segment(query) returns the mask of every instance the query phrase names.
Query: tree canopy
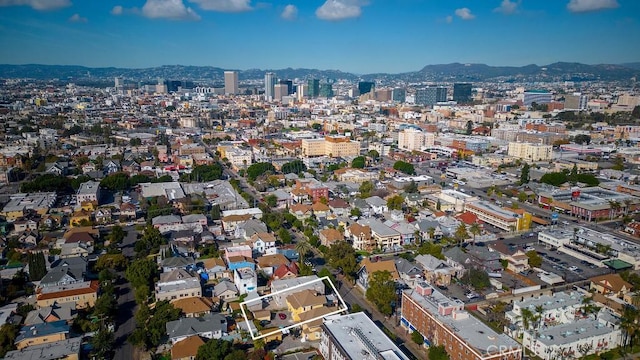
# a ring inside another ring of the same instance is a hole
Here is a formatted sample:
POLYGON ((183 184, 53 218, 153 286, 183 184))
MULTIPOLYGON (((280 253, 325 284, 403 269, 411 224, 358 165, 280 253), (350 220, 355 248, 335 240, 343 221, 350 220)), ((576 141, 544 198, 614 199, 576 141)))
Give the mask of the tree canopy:
POLYGON ((445 347, 441 345, 437 345, 439 346, 432 346, 429 348, 428 359, 431 360, 449 360, 450 358, 446 351, 445 347))
POLYGON ((394 169, 409 175, 415 175, 415 170, 414 165, 403 161, 396 161, 393 166, 394 169))
POLYGON ((336 269, 342 269, 343 273, 349 278, 353 278, 357 269, 357 263, 355 250, 350 244, 344 241, 339 241, 330 246, 327 251, 327 256, 329 265, 336 269))
POLYGON ((275 168, 272 163, 266 162, 256 163, 251 165, 247 168, 246 172, 248 179, 252 181, 256 180, 260 176, 269 173, 275 173, 275 168))
POLYGON ((387 199, 387 207, 391 210, 402 210, 403 202, 404 204, 404 199, 401 195, 396 195, 387 199))
POLYGON ((127 279, 132 285, 135 288, 137 288, 144 285, 152 287, 154 279, 157 275, 158 271, 158 267, 156 263, 152 260, 147 258, 144 258, 133 261, 125 271, 125 275, 127 279))
POLYGON ((224 340, 218 339, 210 339, 203 345, 199 347, 196 357, 196 360, 225 360, 225 357, 233 352, 233 343, 224 340))
POLYGON ((105 189, 115 191, 119 191, 126 190, 129 186, 129 174, 122 172, 118 172, 109 175, 100 182, 100 186, 105 189))
POLYGON ((358 156, 353 159, 351 165, 352 168, 360 168, 360 169, 364 168, 366 164, 366 160, 364 156, 358 156))
POLYGON ((388 316, 392 314, 393 310, 393 304, 396 298, 395 281, 394 281, 390 272, 386 270, 382 271, 376 271, 372 273, 370 277, 366 294, 367 299, 376 305, 377 309, 382 313, 388 316))
POLYGON ((201 165, 195 166, 190 174, 186 174, 181 177, 184 181, 197 182, 206 182, 221 179, 223 176, 223 168, 219 163, 215 163, 210 165, 201 165))
POLYGON ((287 174, 291 173, 298 174, 307 170, 307 168, 303 161, 299 160, 293 160, 293 161, 286 163, 281 167, 281 171, 283 174, 287 174))

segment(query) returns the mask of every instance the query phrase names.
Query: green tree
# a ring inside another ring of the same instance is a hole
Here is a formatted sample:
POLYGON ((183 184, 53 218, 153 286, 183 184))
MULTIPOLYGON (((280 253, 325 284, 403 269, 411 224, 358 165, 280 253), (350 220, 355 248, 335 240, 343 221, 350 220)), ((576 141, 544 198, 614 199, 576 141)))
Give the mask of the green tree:
POLYGON ((114 269, 118 271, 124 270, 128 265, 128 261, 124 255, 120 253, 115 254, 107 254, 101 255, 98 259, 96 263, 96 270, 110 269, 114 269))
POLYGON ((351 245, 344 241, 339 241, 330 246, 327 251, 327 257, 329 265, 336 269, 341 269, 346 277, 352 280, 357 269, 357 256, 355 251, 351 245))
POLYGON ((442 253, 442 246, 438 244, 436 244, 429 242, 423 242, 418 249, 418 254, 423 255, 430 255, 442 260, 446 259, 442 253))
POLYGON ((255 181, 258 177, 266 174, 275 173, 275 168, 272 163, 264 162, 256 163, 249 166, 246 171, 247 176, 250 181, 255 181))
POLYGON ((574 142, 579 145, 580 145, 584 144, 589 145, 591 141, 591 136, 589 135, 583 134, 579 134, 574 137, 574 142))
POLYGON ((311 250, 312 249, 309 243, 310 242, 308 242, 304 240, 301 240, 296 243, 295 248, 299 255, 300 262, 303 263, 307 255, 311 250))
POLYGON ((464 223, 460 223, 460 224, 457 228, 454 234, 454 236, 458 243, 461 244, 465 241, 464 240, 469 238, 469 235, 465 224, 464 223))
POLYGON ((423 345, 424 343, 424 338, 420 333, 419 331, 415 330, 414 330, 411 335, 411 338, 413 342, 419 345, 423 345))
POLYGON ((375 161, 377 161, 380 157, 380 155, 378 151, 374 150, 369 150, 367 154, 367 155, 375 161))
POLYGON ((222 165, 216 162, 216 163, 209 165, 199 165, 195 166, 190 174, 184 174, 181 178, 182 181, 197 182, 206 182, 221 179, 223 176, 223 170, 222 165))
POLYGON ((359 169, 365 168, 366 164, 366 160, 364 156, 358 156, 353 159, 351 165, 352 168, 361 168, 359 169))
POLYGON ((568 179, 566 174, 563 172, 554 172, 552 173, 547 173, 542 176, 540 180, 541 183, 544 183, 556 186, 566 183, 568 179))
POLYGON ((115 342, 115 337, 113 333, 109 331, 105 328, 100 328, 97 332, 92 338, 90 342, 93 347, 92 353, 96 358, 101 359, 105 359, 110 358, 113 351, 113 347, 115 342))
POLYGON ((406 193, 418 193, 419 190, 418 187, 417 183, 413 180, 403 188, 406 193))
POLYGON ((14 342, 19 332, 19 327, 18 325, 6 323, 0 327, 0 357, 4 358, 7 352, 16 349, 14 342))
POLYGON ((613 170, 623 171, 625 169, 624 162, 624 158, 620 156, 616 156, 613 161, 614 163, 614 165, 612 167, 613 170))
POLYGON ((126 235, 126 233, 121 226, 117 225, 116 225, 112 227, 110 232, 108 236, 108 241, 113 244, 117 244, 121 243, 124 239, 126 235))
POLYGON ((359 190, 361 199, 362 198, 367 198, 371 196, 371 192, 373 191, 374 187, 373 183, 369 181, 365 181, 360 185, 359 190))
POLYGON ((47 271, 46 267, 46 263, 44 255, 41 251, 36 253, 29 253, 28 257, 29 271, 29 276, 32 281, 39 281, 45 276, 47 271))
POLYGON ((158 273, 158 267, 156 263, 152 260, 147 258, 142 258, 134 261, 128 266, 125 272, 125 276, 135 289, 141 286, 152 286, 155 279, 158 273))
POLYGON ((359 304, 355 303, 351 306, 350 313, 354 313, 361 312, 363 311, 362 307, 359 304))
POLYGON ((226 356, 232 353, 233 349, 233 344, 228 341, 217 339, 210 339, 203 345, 199 347, 196 357, 196 360, 225 360, 226 356))
POLYGON ((482 230, 482 229, 479 223, 475 222, 470 226, 469 231, 473 236, 473 241, 474 245, 475 243, 476 236, 480 234, 482 230))
POLYGON ((106 189, 113 191, 121 191, 126 190, 129 186, 129 174, 122 172, 117 172, 109 175, 100 182, 100 187, 106 189))
POLYGON ((473 131, 473 125, 474 125, 472 121, 470 119, 466 124, 466 135, 471 135, 473 131))
POLYGON ((534 267, 540 267, 542 263, 542 259, 540 255, 534 250, 530 251, 529 250, 526 254, 528 258, 528 262, 529 266, 534 267))
POLYGON ((399 195, 394 195, 396 196, 390 197, 387 201, 387 207, 391 210, 402 210, 404 199, 403 197, 399 195))
POLYGON ((450 358, 444 346, 440 345, 436 346, 432 346, 429 348, 428 355, 428 359, 431 360, 449 360, 450 358))
POLYGON ((490 285, 489 277, 486 271, 479 269, 468 269, 460 280, 465 284, 470 285, 477 290, 481 290, 489 287, 490 285))
POLYGON ((278 199, 276 195, 270 194, 264 198, 265 202, 269 207, 273 208, 277 206, 278 199))
POLYGON ((350 215, 353 216, 359 217, 362 216, 362 213, 360 209, 356 207, 355 207, 350 210, 350 215))
POLYGON ((295 174, 299 174, 307 170, 307 168, 303 161, 299 160, 294 160, 292 161, 284 164, 281 168, 281 172, 284 174, 294 173, 295 174))
POLYGON ((290 244, 292 241, 291 235, 288 230, 282 227, 278 230, 278 236, 283 244, 290 244))
POLYGON ((392 314, 393 310, 392 304, 396 299, 396 292, 395 283, 390 272, 386 270, 382 271, 376 271, 372 273, 368 283, 368 287, 366 293, 366 298, 375 305, 380 312, 388 316, 392 314))
POLYGON ((414 165, 403 161, 396 161, 393 166, 394 169, 409 175, 415 175, 415 170, 414 165))
POLYGON ((524 163, 521 170, 520 179, 520 184, 525 184, 529 182, 530 180, 530 166, 528 163, 524 163))
POLYGON ((216 204, 212 206, 211 213, 210 213, 212 220, 219 220, 221 217, 221 210, 219 205, 217 204, 216 204))

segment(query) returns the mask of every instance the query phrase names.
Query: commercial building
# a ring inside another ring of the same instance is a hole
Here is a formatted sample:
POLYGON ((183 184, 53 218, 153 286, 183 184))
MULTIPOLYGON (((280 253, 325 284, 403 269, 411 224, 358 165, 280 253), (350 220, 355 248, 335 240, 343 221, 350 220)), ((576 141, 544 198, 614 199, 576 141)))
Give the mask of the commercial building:
POLYGON ((569 110, 587 110, 588 97, 587 95, 583 95, 579 93, 577 93, 570 95, 565 95, 564 109, 569 110))
POLYGON ((72 302, 76 304, 76 308, 81 309, 92 307, 94 306, 97 299, 99 288, 99 282, 94 280, 95 281, 82 281, 60 285, 43 287, 37 290, 36 295, 36 305, 40 308, 51 306, 55 304, 70 303, 72 302))
POLYGON ((273 101, 281 102, 283 98, 284 97, 288 95, 288 88, 286 84, 278 84, 274 85, 274 90, 273 101))
POLYGON ((368 359, 391 360, 410 360, 374 323, 363 311, 358 313, 342 315, 334 315, 326 317, 321 327, 322 334, 319 348, 320 352, 324 359, 357 360, 368 359))
POLYGON ((238 72, 236 71, 225 71, 224 74, 225 94, 230 95, 238 94, 239 92, 238 81, 238 72))
POLYGON ((291 80, 280 80, 279 83, 280 85, 284 85, 287 87, 287 91, 286 95, 290 95, 294 94, 294 90, 293 81, 291 80))
POLYGON ((472 83, 455 83, 453 87, 453 101, 460 103, 469 103, 472 99, 472 83))
POLYGON ((358 83, 358 90, 360 95, 363 95, 368 93, 374 91, 375 87, 375 82, 369 82, 363 81, 358 83))
POLYGON ((315 98, 319 96, 320 90, 320 81, 317 79, 309 79, 307 84, 308 88, 308 97, 311 98, 315 98))
POLYGON ((605 189, 600 187, 589 187, 587 188, 576 188, 564 190, 555 188, 548 190, 544 190, 538 191, 538 203, 546 208, 569 214, 587 221, 591 221, 599 219, 610 219, 637 210, 640 206, 640 201, 635 197, 627 194, 605 189))
POLYGON ((392 90, 392 96, 391 94, 392 101, 400 103, 404 103, 406 100, 406 90, 402 88, 396 88, 392 90))
POLYGON ((418 331, 424 338, 425 346, 444 346, 451 360, 517 360, 522 359, 522 349, 516 341, 505 335, 497 333, 486 325, 469 314, 464 308, 464 303, 459 300, 452 300, 422 281, 416 285, 415 289, 404 291, 402 296, 401 325, 411 331, 418 331))
POLYGON ((330 98, 334 96, 333 89, 333 84, 331 83, 323 82, 319 84, 319 88, 318 95, 320 97, 326 98, 330 98))
POLYGON ((358 156, 360 153, 360 142, 356 141, 352 141, 349 137, 341 136, 327 136, 323 139, 302 139, 301 144, 301 149, 303 157, 327 156, 332 157, 341 157, 358 156))
POLYGON ((553 145, 546 145, 530 143, 510 142, 508 146, 508 155, 525 160, 532 161, 548 161, 552 159, 553 153, 553 145))
POLYGON ((267 72, 265 75, 264 81, 265 91, 264 96, 265 94, 265 100, 269 101, 273 100, 274 96, 274 90, 276 83, 276 74, 271 72, 267 72))
POLYGON ((507 209, 486 201, 478 201, 474 202, 468 203, 465 206, 465 210, 477 216, 479 220, 494 226, 505 231, 516 231, 529 229, 531 224, 531 214, 524 212, 520 213, 507 209))
POLYGON ((531 106, 534 102, 537 104, 546 104, 552 102, 553 96, 549 91, 543 90, 528 90, 524 92, 524 97, 523 102, 525 106, 531 106))
POLYGON ((415 95, 415 103, 419 105, 432 106, 440 102, 445 102, 447 99, 447 89, 443 87, 426 87, 428 88, 417 89, 415 95))
POLYGON ((45 343, 38 345, 33 345, 17 350, 7 352, 4 358, 6 360, 76 360, 80 359, 82 337, 77 337, 73 338, 52 342, 45 343))
POLYGON ((0 213, 0 215, 5 217, 8 222, 12 222, 21 217, 23 217, 25 210, 32 210, 41 215, 45 215, 55 202, 56 200, 56 192, 47 192, 45 193, 34 193, 30 194, 24 193, 20 193, 10 196, 9 200, 0 213))
POLYGON ((424 132, 420 130, 412 128, 407 128, 398 133, 398 148, 405 150, 410 151, 418 150, 419 151, 426 147, 433 146, 435 141, 435 135, 432 133, 424 132))

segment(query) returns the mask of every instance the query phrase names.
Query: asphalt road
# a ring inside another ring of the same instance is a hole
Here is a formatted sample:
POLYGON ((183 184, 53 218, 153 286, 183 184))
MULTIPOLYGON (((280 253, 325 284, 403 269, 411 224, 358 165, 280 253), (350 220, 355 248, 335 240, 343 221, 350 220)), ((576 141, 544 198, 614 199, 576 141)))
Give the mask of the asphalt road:
MULTIPOLYGON (((125 280, 117 287, 118 295, 118 313, 116 319, 117 326, 115 334, 116 343, 115 344, 115 350, 114 360, 134 360, 134 346, 127 341, 128 337, 132 333, 136 326, 134 315, 136 309, 136 305, 133 290, 129 282, 125 280)), ((137 232, 134 226, 130 226, 123 229, 128 233, 123 242, 123 248, 122 252, 127 258, 131 259, 134 255, 133 247, 137 238, 137 232)), ((119 272, 118 275, 124 278, 124 272, 119 272)))

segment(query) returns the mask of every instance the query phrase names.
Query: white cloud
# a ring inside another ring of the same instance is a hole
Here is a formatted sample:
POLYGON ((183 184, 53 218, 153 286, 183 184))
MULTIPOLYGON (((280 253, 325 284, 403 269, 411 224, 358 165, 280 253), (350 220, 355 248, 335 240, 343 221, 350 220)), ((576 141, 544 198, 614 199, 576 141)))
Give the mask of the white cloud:
POLYGON ((88 21, 88 19, 84 17, 81 17, 78 13, 74 13, 68 20, 69 22, 80 23, 87 23, 88 21))
POLYGON ((122 15, 124 10, 122 6, 118 5, 116 6, 114 6, 110 13, 113 15, 122 15))
POLYGON ((453 16, 450 15, 446 17, 445 20, 448 23, 452 23, 453 19, 453 16))
POLYGON ((288 6, 287 4, 281 14, 281 18, 285 19, 286 20, 292 20, 296 19, 298 13, 298 9, 295 5, 289 4, 288 6))
POLYGON ((460 8, 455 10, 455 15, 464 20, 471 20, 475 18, 475 15, 472 14, 470 9, 465 7, 466 8, 460 8))
POLYGON ((316 10, 316 16, 322 20, 335 21, 343 20, 360 16, 362 12, 362 6, 367 5, 367 1, 355 0, 326 0, 324 4, 316 10))
POLYGON ((36 10, 46 11, 47 10, 52 10, 71 6, 72 4, 70 0, 0 0, 0 7, 13 6, 28 6, 36 10))
POLYGON ((617 0, 571 0, 567 5, 568 10, 575 13, 596 11, 601 10, 618 8, 619 4, 617 0))
POLYGON ((157 19, 183 20, 194 21, 200 20, 200 16, 191 9, 185 6, 182 0, 147 0, 142 9, 142 15, 148 18, 157 19))
POLYGON ((499 12, 507 15, 510 14, 517 12, 518 8, 519 4, 520 6, 521 1, 517 1, 503 0, 500 5, 500 6, 494 9, 495 12, 499 12))
POLYGON ((253 8, 251 5, 251 0, 189 0, 189 2, 198 4, 201 9, 222 12, 241 12, 253 10, 253 8))

